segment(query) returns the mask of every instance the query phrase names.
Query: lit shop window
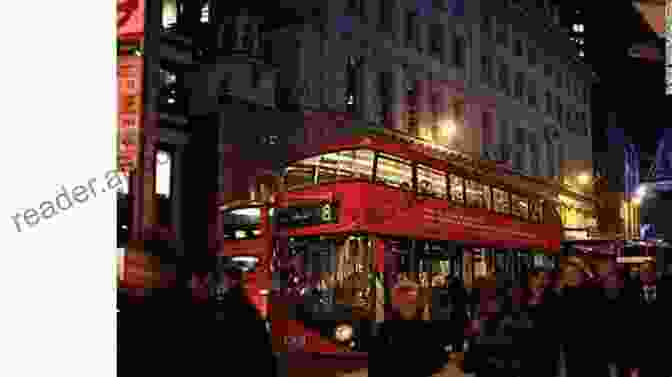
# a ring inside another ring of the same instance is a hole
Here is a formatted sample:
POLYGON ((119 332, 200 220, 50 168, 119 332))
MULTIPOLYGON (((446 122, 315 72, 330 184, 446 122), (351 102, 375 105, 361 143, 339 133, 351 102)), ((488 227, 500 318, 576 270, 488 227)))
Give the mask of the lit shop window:
POLYGON ((378 158, 377 166, 376 181, 388 185, 410 190, 412 187, 412 167, 409 161, 405 161, 388 155, 380 154, 378 158))
POLYGON ((511 198, 512 210, 512 215, 525 219, 529 218, 528 217, 528 206, 527 199, 517 195, 512 194, 511 198))
POLYGON ((156 194, 166 197, 170 197, 171 190, 171 178, 172 158, 169 152, 159 150, 156 155, 156 194))
POLYGON ((204 4, 201 10, 201 14, 200 21, 202 23, 209 23, 210 18, 209 15, 209 4, 205 3, 207 4, 204 4))
POLYGON ((584 31, 584 25, 582 24, 574 24, 573 27, 573 31, 577 33, 583 33, 584 31))
POLYGON ((463 178, 455 175, 450 174, 450 193, 452 201, 464 205, 464 182, 463 178))
POLYGON ((430 195, 444 199, 447 198, 447 183, 445 174, 443 172, 427 167, 420 165, 417 170, 418 188, 420 193, 427 195, 430 195))
POLYGON ((499 213, 508 214, 510 213, 510 203, 508 193, 502 190, 496 188, 492 188, 494 201, 493 206, 494 210, 499 213))
POLYGON ((166 29, 174 26, 177 22, 178 8, 176 0, 163 0, 162 13, 162 26, 166 29))

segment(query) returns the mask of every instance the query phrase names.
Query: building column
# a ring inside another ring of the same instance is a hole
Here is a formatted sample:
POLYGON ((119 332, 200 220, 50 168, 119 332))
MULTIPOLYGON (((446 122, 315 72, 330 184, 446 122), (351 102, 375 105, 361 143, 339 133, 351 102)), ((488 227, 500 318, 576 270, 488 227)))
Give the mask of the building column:
POLYGON ((428 31, 429 26, 427 22, 429 18, 423 16, 425 15, 420 14, 418 18, 418 24, 416 28, 416 34, 415 48, 423 54, 425 55, 429 55, 429 48, 428 37, 429 29, 428 31))
POLYGON ((184 166, 183 161, 185 147, 182 145, 178 145, 176 151, 173 156, 172 167, 173 180, 172 195, 173 199, 171 203, 172 209, 172 222, 175 234, 175 237, 178 242, 178 255, 181 256, 184 254, 184 245, 183 238, 184 234, 182 221, 183 217, 182 211, 183 205, 183 192, 182 188, 183 176, 183 170, 184 166))
POLYGON ((424 74, 426 75, 420 77, 417 81, 417 100, 416 98, 418 115, 418 137, 419 137, 431 140, 432 132, 432 119, 431 96, 431 83, 430 85, 431 76, 424 74))
POLYGON ((405 72, 400 64, 393 64, 392 76, 391 95, 392 101, 391 108, 392 128, 396 130, 403 131, 405 130, 405 125, 403 121, 404 117, 405 103, 405 72))
POLYGON ((542 142, 538 144, 538 150, 540 155, 539 158, 539 162, 540 176, 544 177, 549 176, 549 170, 548 163, 549 165, 548 157, 548 153, 547 151, 548 145, 546 142, 542 142))
POLYGON ((434 83, 439 94, 438 113, 438 121, 434 129, 434 139, 437 144, 446 145, 450 142, 448 137, 449 133, 448 127, 450 126, 449 117, 451 109, 450 104, 451 98, 450 93, 443 82, 437 79, 434 83))
POLYGON ((390 15, 391 13, 391 27, 393 35, 393 39, 395 43, 396 47, 400 47, 404 45, 404 12, 402 4, 402 0, 390 0, 391 6, 390 15))
POLYGON ((366 121, 371 121, 373 118, 374 102, 374 92, 371 87, 373 76, 371 72, 371 65, 366 57, 362 57, 361 63, 358 70, 357 87, 357 94, 359 103, 358 106, 358 110, 362 119, 366 121))

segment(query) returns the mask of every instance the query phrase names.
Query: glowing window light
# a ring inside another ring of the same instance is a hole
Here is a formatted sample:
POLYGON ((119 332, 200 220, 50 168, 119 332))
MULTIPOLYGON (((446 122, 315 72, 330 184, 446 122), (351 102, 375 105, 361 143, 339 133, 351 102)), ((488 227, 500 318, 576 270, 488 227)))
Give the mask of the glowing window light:
POLYGON ((162 195, 168 197, 170 196, 170 191, 172 160, 170 155, 168 152, 159 150, 156 155, 156 194, 162 195))
POLYGON ((201 14, 200 21, 202 23, 208 23, 209 21, 209 5, 206 3, 201 10, 201 14))

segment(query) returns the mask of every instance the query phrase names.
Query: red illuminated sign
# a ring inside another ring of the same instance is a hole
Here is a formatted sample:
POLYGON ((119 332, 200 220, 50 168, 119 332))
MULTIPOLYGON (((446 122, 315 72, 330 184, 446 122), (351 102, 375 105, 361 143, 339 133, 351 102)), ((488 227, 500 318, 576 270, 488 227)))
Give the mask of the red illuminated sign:
POLYGON ((143 62, 142 57, 136 56, 120 56, 118 64, 118 85, 119 89, 118 94, 118 133, 119 141, 118 160, 119 170, 127 173, 135 168, 137 164, 142 115, 142 88, 143 62))
POLYGON ((117 0, 117 34, 119 39, 123 41, 138 41, 142 40, 144 35, 145 13, 145 0, 117 0))

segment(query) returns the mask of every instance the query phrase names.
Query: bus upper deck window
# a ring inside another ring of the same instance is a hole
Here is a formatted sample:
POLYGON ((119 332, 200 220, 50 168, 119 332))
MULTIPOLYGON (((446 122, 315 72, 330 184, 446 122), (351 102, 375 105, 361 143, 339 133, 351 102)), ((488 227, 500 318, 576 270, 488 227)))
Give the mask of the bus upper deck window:
POLYGON ((376 181, 385 184, 396 187, 400 187, 405 183, 412 187, 411 185, 413 176, 413 170, 410 163, 394 157, 381 154, 378 159, 376 177, 376 181))
POLYGON ((525 219, 527 219, 529 214, 528 207, 528 203, 526 199, 518 195, 512 194, 511 199, 512 211, 512 215, 525 219))
POLYGON ((450 192, 451 200, 457 203, 464 204, 464 189, 463 182, 464 184, 463 178, 455 175, 450 174, 450 192))
POLYGON ((510 208, 510 203, 508 193, 500 189, 492 188, 494 201, 493 203, 493 207, 496 212, 504 214, 510 214, 511 209, 510 208))
POLYGON ((448 197, 445 173, 425 166, 419 165, 417 169, 418 188, 422 194, 435 196, 444 199, 448 197))

